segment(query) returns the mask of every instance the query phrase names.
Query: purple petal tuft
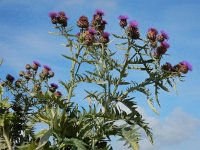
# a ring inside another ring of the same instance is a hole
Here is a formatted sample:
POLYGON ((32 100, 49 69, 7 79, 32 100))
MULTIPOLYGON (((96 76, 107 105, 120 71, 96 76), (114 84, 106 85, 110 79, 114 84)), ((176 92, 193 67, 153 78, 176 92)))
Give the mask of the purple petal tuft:
POLYGON ((92 28, 91 28, 87 31, 89 31, 89 33, 93 35, 96 34, 96 30, 92 28))
POLYGON ((149 28, 148 31, 149 32, 154 32, 157 36, 158 32, 157 29, 153 28, 149 28))
POLYGON ((136 21, 130 21, 130 26, 136 28, 138 27, 138 22, 136 21))
POLYGON ((191 72, 193 69, 192 64, 191 64, 187 61, 182 61, 181 64, 187 66, 187 67, 191 72))
POLYGON ((169 38, 168 34, 164 31, 162 29, 161 34, 165 39, 169 39, 169 38))
POLYGON ((39 67, 42 65, 37 61, 33 61, 33 64, 39 67))
POLYGON ((49 15, 49 17, 53 18, 51 17, 57 17, 58 15, 58 13, 56 12, 50 12, 49 15))
POLYGON ((104 16, 104 14, 105 14, 103 10, 97 9, 95 14, 98 15, 104 16))
POLYGON ((125 15, 120 15, 118 18, 118 19, 123 20, 127 20, 129 17, 125 15))
POLYGON ((167 49, 171 46, 165 41, 160 44, 167 49))
POLYGON ((43 65, 43 67, 49 71, 52 69, 47 65, 43 65))
POLYGON ((101 35, 105 38, 108 38, 110 35, 110 33, 106 32, 105 32, 101 35))

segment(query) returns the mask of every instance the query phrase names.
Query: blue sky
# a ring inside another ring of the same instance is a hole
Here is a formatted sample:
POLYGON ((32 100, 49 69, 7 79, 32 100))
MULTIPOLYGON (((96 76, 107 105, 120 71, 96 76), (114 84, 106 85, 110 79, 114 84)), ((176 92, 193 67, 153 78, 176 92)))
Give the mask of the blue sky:
MULTIPOLYGON (((69 17, 69 24, 74 25, 80 15, 86 15, 91 19, 94 11, 98 8, 103 9, 106 13, 105 19, 108 21, 107 31, 114 32, 120 32, 117 17, 122 14, 128 15, 130 19, 138 20, 140 30, 144 38, 148 27, 154 27, 160 30, 164 29, 170 36, 169 42, 171 46, 168 52, 170 56, 165 57, 165 60, 175 64, 183 60, 189 60, 193 65, 193 71, 186 75, 185 82, 178 84, 178 95, 173 91, 170 93, 163 93, 159 96, 162 107, 160 110, 160 115, 156 116, 150 109, 145 101, 145 97, 141 97, 142 101, 138 101, 140 107, 139 109, 154 130, 155 138, 155 145, 151 146, 145 137, 141 142, 141 150, 167 150, 171 149, 176 150, 186 150, 190 149, 195 150, 200 149, 200 81, 199 77, 200 71, 200 44, 199 46, 200 38, 200 1, 196 0, 170 0, 166 1, 162 0, 128 0, 124 1, 118 0, 64 0, 55 1, 51 0, 0 0, 0 58, 4 58, 4 63, 0 70, 0 77, 3 78, 8 72, 17 76, 18 72, 23 69, 26 63, 30 63, 34 60, 38 60, 43 64, 48 64, 57 72, 55 80, 66 80, 70 77, 67 72, 70 64, 62 58, 60 54, 68 54, 67 49, 59 45, 65 42, 64 38, 48 34, 48 31, 53 31, 48 15, 49 11, 58 11, 62 10, 66 12, 69 17)), ((114 142, 115 150, 125 149, 120 142, 114 142)))

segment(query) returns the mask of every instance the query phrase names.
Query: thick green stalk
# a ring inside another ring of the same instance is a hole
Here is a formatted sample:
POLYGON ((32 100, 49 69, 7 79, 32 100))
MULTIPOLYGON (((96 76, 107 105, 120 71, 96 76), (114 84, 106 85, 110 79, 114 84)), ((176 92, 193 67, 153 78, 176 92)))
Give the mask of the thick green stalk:
POLYGON ((130 53, 129 53, 131 48, 130 43, 130 39, 128 42, 128 49, 126 54, 125 55, 125 60, 121 73, 120 71, 120 76, 117 82, 117 84, 116 84, 112 95, 114 96, 117 90, 122 78, 123 78, 123 76, 126 70, 126 68, 128 65, 129 61, 129 57, 130 53))
POLYGON ((3 136, 6 142, 8 149, 8 150, 12 150, 11 144, 9 139, 5 131, 4 126, 3 128, 3 136))
MULTIPOLYGON (((68 97, 68 101, 69 103, 72 96, 73 91, 75 83, 75 76, 77 75, 78 71, 78 70, 80 66, 77 68, 76 73, 76 75, 74 71, 75 71, 75 67, 77 62, 73 61, 72 62, 72 66, 70 71, 71 77, 71 86, 69 90, 68 97)), ((80 50, 81 52, 82 47, 79 46, 78 49, 78 51, 76 55, 75 54, 75 59, 79 59, 78 58, 80 54, 80 50)), ((73 45, 71 43, 70 47, 70 51, 72 51, 72 49, 73 45)))

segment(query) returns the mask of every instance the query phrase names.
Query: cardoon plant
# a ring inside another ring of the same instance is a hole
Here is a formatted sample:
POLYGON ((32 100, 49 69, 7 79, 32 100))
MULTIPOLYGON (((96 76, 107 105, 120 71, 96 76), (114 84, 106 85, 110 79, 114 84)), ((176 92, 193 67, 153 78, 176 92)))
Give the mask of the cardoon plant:
POLYGON ((19 72, 19 78, 15 79, 12 75, 8 74, 0 85, 0 143, 3 149, 21 149, 40 150, 38 149, 51 150, 112 150, 111 137, 115 136, 121 139, 133 149, 138 150, 141 137, 141 129, 145 132, 151 142, 153 143, 153 134, 147 123, 137 109, 135 93, 141 93, 145 95, 148 104, 155 113, 159 113, 155 105, 160 106, 158 96, 160 92, 165 91, 169 92, 168 88, 176 85, 176 79, 182 79, 187 72, 193 70, 191 65, 188 61, 183 61, 173 66, 170 62, 163 63, 162 59, 168 53, 169 45, 166 41, 170 38, 165 31, 158 32, 156 28, 151 28, 147 31, 146 38, 142 38, 140 32, 138 21, 130 21, 128 24, 128 16, 119 15, 119 27, 123 32, 122 36, 115 33, 109 33, 106 29, 107 21, 102 19, 105 14, 102 10, 98 10, 94 13, 91 23, 86 16, 82 15, 77 21, 78 34, 73 34, 73 29, 68 23, 68 16, 63 12, 53 12, 49 13, 50 19, 55 29, 59 31, 54 33, 58 34, 66 38, 65 46, 70 53, 70 55, 63 54, 62 56, 71 63, 71 68, 69 71, 70 79, 61 81, 59 86, 55 83, 49 83, 49 79, 54 78, 54 71, 48 66, 43 64, 43 68, 38 61, 25 65, 25 70, 19 72), (96 88, 84 89, 86 95, 84 101, 89 100, 88 106, 82 108, 77 101, 81 98, 76 95, 76 88, 82 90, 81 83, 88 84, 96 88), (48 125, 48 129, 44 129, 38 133, 34 131, 36 123, 44 123, 48 125), (130 75, 136 74, 141 71, 145 76, 142 81, 138 81, 130 75), (61 93, 58 89, 61 85, 67 90, 61 93), (120 49, 124 52, 123 56, 118 56, 120 49), (115 48, 110 44, 116 44, 115 48))

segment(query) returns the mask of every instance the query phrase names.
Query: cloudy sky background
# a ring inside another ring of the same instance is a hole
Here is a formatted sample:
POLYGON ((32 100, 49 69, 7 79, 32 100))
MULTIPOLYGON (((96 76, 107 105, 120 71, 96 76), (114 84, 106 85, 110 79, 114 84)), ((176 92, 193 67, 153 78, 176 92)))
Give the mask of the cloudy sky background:
MULTIPOLYGON (((194 71, 186 75, 186 82, 178 84, 178 95, 173 91, 170 93, 162 93, 160 96, 160 102, 162 106, 160 110, 160 115, 156 116, 150 109, 145 101, 145 96, 143 100, 137 101, 140 106, 139 109, 154 130, 155 143, 152 147, 146 138, 141 141, 141 150, 189 150, 187 149, 198 150, 200 147, 200 82, 199 76, 200 72, 200 50, 200 17, 200 1, 196 0, 170 0, 166 1, 162 0, 128 0, 124 1, 120 0, 58 0, 9 0, 0 0, 0 58, 4 58, 4 63, 0 70, 0 77, 3 78, 8 73, 13 74, 16 78, 19 71, 23 69, 26 63, 30 63, 34 60, 38 60, 43 64, 48 64, 57 73, 55 79, 58 80, 62 79, 66 81, 69 77, 68 70, 70 64, 62 58, 60 54, 67 54, 67 49, 59 45, 65 42, 64 38, 47 34, 49 31, 53 31, 48 15, 49 11, 58 11, 62 10, 66 12, 69 17, 69 24, 74 25, 80 15, 87 15, 91 20, 93 12, 98 8, 103 9, 106 13, 105 19, 108 21, 107 31, 114 32, 120 32, 120 27, 118 27, 118 22, 117 17, 122 14, 128 15, 130 19, 139 21, 139 29, 144 37, 148 27, 154 27, 160 30, 164 29, 170 36, 169 42, 171 46, 169 50, 170 56, 165 58, 165 60, 175 64, 183 60, 189 60, 193 65, 194 71)), ((113 142, 114 150, 126 149, 121 142, 113 142)))

